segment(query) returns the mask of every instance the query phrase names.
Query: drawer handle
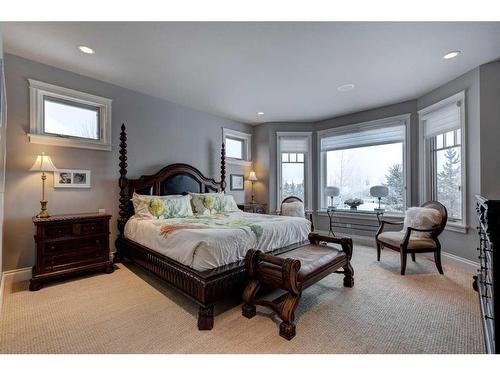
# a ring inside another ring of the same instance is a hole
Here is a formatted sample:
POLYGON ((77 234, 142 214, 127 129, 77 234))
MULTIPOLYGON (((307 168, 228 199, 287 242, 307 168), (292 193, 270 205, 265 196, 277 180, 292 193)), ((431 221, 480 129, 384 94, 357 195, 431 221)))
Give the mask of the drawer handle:
POLYGON ((100 240, 96 240, 96 244, 99 244, 100 242, 100 240))
POLYGON ((96 229, 94 225, 93 227, 92 225, 91 230, 95 230, 96 229))
POLYGON ((55 246, 50 246, 51 251, 52 250, 55 250, 55 246))

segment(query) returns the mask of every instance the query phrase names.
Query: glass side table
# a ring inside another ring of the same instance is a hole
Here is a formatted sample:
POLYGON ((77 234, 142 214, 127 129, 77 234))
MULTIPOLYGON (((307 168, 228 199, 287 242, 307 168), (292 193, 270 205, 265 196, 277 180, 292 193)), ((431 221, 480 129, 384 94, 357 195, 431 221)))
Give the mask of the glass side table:
POLYGON ((329 207, 326 212, 329 218, 329 230, 328 235, 330 236, 336 237, 333 228, 344 228, 354 230, 372 232, 378 230, 385 210, 381 209, 368 210, 360 209, 353 209, 342 207, 329 207), (360 214, 367 217, 371 217, 376 216, 377 221, 376 224, 368 223, 359 223, 359 216, 351 218, 347 217, 352 214, 360 214), (335 218, 335 214, 343 214, 342 220, 340 220, 335 218))

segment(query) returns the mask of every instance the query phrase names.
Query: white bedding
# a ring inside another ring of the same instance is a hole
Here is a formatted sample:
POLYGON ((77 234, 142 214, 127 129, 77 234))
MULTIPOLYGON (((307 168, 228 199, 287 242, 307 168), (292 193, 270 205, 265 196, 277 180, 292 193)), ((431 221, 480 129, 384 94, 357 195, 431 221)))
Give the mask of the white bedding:
POLYGON ((143 219, 132 217, 125 226, 125 237, 199 271, 211 269, 243 259, 247 251, 252 248, 266 252, 306 240, 311 229, 311 223, 304 218, 246 213, 241 211, 205 216, 197 216, 185 218, 159 219, 143 219))

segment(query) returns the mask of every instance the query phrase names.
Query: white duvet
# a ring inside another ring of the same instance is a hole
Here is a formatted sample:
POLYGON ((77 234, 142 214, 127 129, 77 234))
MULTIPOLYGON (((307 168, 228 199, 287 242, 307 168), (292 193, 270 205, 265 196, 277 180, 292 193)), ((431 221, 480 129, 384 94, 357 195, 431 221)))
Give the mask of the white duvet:
POLYGON ((141 219, 132 217, 125 226, 125 237, 199 271, 207 270, 232 263, 244 258, 247 251, 252 248, 268 252, 286 246, 301 242, 306 240, 311 229, 311 223, 304 218, 246 213, 241 211, 205 216, 197 216, 184 218, 164 219, 141 219))

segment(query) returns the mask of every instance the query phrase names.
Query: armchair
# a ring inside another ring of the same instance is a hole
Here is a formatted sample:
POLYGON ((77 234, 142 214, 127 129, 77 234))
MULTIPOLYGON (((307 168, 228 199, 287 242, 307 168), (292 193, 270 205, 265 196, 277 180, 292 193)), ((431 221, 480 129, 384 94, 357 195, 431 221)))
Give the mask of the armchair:
POLYGON ((311 223, 311 232, 315 231, 314 230, 313 216, 311 211, 305 211, 303 200, 298 197, 294 196, 290 196, 286 198, 281 202, 280 211, 277 213, 282 216, 292 216, 301 217, 306 216, 311 223), (300 213, 295 210, 291 209, 291 210, 287 209, 286 204, 289 203, 293 203, 298 201, 301 205, 301 208, 299 209, 300 213), (285 208, 284 206, 285 203, 285 208))
POLYGON ((405 216, 405 222, 397 222, 385 220, 381 220, 379 228, 376 234, 377 254, 377 261, 380 261, 381 249, 388 248, 400 252, 401 262, 401 275, 405 274, 406 269, 407 255, 410 254, 414 262, 416 253, 423 253, 430 252, 434 253, 434 258, 436 266, 440 274, 443 274, 441 259, 441 245, 438 238, 446 226, 448 216, 446 208, 440 203, 436 201, 430 201, 423 204, 421 208, 427 208, 436 210, 438 214, 432 225, 425 228, 416 228, 408 218, 408 212, 405 216), (400 231, 384 231, 385 225, 402 225, 406 225, 404 229, 400 231))

